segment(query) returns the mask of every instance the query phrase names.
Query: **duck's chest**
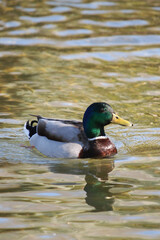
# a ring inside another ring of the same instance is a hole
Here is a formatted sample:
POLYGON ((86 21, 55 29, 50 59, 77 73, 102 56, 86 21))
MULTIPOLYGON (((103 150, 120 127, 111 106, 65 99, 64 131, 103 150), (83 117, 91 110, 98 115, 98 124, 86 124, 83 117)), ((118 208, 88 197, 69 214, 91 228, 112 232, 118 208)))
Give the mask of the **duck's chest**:
POLYGON ((117 152, 117 150, 115 146, 109 139, 110 138, 103 138, 101 139, 97 139, 89 141, 89 143, 87 147, 83 147, 81 151, 80 150, 79 158, 102 158, 109 157, 116 154, 117 152))

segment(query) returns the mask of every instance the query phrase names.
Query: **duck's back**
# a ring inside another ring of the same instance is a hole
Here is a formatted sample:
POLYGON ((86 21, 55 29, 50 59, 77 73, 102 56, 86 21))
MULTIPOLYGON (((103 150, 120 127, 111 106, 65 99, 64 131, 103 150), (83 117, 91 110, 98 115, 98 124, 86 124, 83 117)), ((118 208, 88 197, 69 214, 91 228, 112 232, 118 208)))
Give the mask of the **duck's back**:
POLYGON ((86 137, 84 132, 82 123, 77 121, 73 121, 53 119, 48 119, 38 116, 37 117, 38 121, 32 121, 31 123, 27 122, 25 125, 25 131, 30 140, 30 144, 43 154, 50 157, 61 158, 77 158, 83 146, 88 144, 88 141, 86 137), (36 126, 32 125, 36 122, 36 126))

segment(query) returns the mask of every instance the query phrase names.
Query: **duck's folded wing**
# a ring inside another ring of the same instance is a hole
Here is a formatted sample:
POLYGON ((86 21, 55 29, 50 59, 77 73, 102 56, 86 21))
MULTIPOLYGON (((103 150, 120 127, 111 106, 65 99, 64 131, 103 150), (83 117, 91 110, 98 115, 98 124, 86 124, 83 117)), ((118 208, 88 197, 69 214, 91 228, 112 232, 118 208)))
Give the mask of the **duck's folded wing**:
POLYGON ((40 117, 39 119, 38 117, 37 134, 41 136, 45 136, 49 139, 62 142, 80 142, 85 143, 83 142, 87 141, 86 137, 84 133, 83 127, 81 122, 64 120, 51 119, 47 119, 40 117))

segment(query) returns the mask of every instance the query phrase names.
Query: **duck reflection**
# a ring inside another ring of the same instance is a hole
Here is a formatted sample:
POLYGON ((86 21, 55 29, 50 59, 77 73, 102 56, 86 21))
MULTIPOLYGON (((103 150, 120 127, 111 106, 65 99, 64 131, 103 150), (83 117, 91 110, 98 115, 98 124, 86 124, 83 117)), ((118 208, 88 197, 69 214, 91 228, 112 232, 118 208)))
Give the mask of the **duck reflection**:
POLYGON ((110 190, 110 189, 114 187, 115 184, 108 183, 108 175, 114 168, 114 162, 113 160, 105 159, 101 160, 97 159, 87 159, 89 160, 75 161, 73 160, 69 162, 62 161, 58 163, 54 164, 50 166, 50 170, 53 172, 59 173, 85 175, 85 179, 86 183, 84 190, 86 194, 87 195, 85 199, 87 204, 94 207, 96 211, 111 211, 113 210, 112 206, 114 202, 114 197, 110 190))
POLYGON ((87 204, 94 207, 96 211, 111 211, 113 210, 112 206, 114 202, 114 198, 113 195, 110 191, 110 190, 113 186, 113 184, 107 183, 108 177, 109 172, 110 172, 113 170, 114 166, 114 162, 112 161, 100 161, 99 164, 96 165, 96 168, 94 174, 90 172, 91 173, 86 174, 86 175, 85 179, 87 184, 86 185, 84 188, 84 192, 85 190, 87 194, 86 200, 85 198, 87 204))

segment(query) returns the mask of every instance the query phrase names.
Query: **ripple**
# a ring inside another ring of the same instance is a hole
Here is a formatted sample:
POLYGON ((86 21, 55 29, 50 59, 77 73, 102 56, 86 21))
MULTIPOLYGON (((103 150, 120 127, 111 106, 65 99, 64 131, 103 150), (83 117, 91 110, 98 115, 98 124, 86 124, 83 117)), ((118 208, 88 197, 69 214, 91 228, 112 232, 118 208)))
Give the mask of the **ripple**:
POLYGON ((45 16, 37 17, 21 16, 20 18, 21 20, 30 21, 34 23, 49 22, 56 22, 63 21, 67 18, 65 16, 59 15, 53 15, 49 16, 45 16))
POLYGON ((33 12, 37 10, 34 8, 25 8, 21 7, 17 7, 15 8, 25 12, 33 12))
POLYGON ((104 22, 89 20, 85 20, 86 19, 79 21, 83 24, 95 25, 99 26, 108 27, 119 28, 131 26, 141 26, 148 25, 148 21, 143 20, 139 19, 132 20, 116 21, 108 21, 104 22))
POLYGON ((93 32, 91 30, 85 29, 70 29, 72 30, 67 30, 56 32, 55 34, 59 36, 64 36, 62 37, 67 36, 73 35, 86 34, 90 34, 93 32))
POLYGON ((56 45, 57 43, 56 41, 47 39, 45 38, 33 38, 35 39, 31 38, 1 38, 0 40, 0 44, 3 45, 10 45, 25 46, 43 45, 56 45))
POLYGON ((138 230, 137 233, 139 234, 147 237, 147 239, 150 235, 152 238, 152 240, 155 236, 157 239, 160 237, 160 230, 153 229, 151 230, 140 230, 142 231, 138 230))
POLYGON ((52 9, 50 9, 50 12, 57 13, 59 13, 68 12, 72 10, 70 7, 64 7, 58 6, 60 7, 56 7, 52 9))
POLYGON ((109 10, 85 10, 81 11, 82 14, 87 15, 98 15, 108 13, 112 11, 109 10))
POLYGON ((135 190, 130 192, 132 196, 133 195, 140 195, 155 196, 160 196, 160 191, 158 190, 151 190, 153 189, 149 190, 148 189, 146 190, 135 190))
MULTIPOLYGON (((21 54, 20 52, 15 52, 5 51, 1 51, 0 54, 0 59, 1 57, 12 56, 17 56, 21 54)), ((0 93, 1 96, 3 94, 1 93, 0 93)), ((0 113, 0 115, 1 115, 1 114, 0 113)))
POLYGON ((25 35, 38 33, 38 30, 34 28, 28 28, 30 29, 16 30, 8 32, 8 34, 13 35, 25 35))
POLYGON ((41 192, 34 194, 38 196, 51 197, 60 196, 61 194, 60 193, 50 192, 41 192))
MULTIPOLYGON (((102 6, 115 6, 116 4, 116 3, 104 1, 97 2, 85 3, 75 3, 75 1, 73 1, 73 4, 70 0, 69 2, 63 2, 64 7, 65 5, 77 8, 92 9, 96 9, 102 6)), ((47 3, 50 5, 62 5, 62 2, 56 2, 48 1, 47 3)))
MULTIPOLYGON (((136 46, 155 45, 160 44, 160 35, 126 35, 123 35, 119 36, 102 37, 92 38, 87 38, 64 41, 58 41, 53 39, 45 38, 21 38, 11 37, 13 38, 1 37, 0 40, 0 45, 13 45, 22 46, 39 45, 46 46, 50 45, 55 46, 58 48, 65 47, 91 47, 95 46, 99 47, 104 46, 125 46, 127 45, 132 46, 136 46)), ((109 57, 112 61, 112 59, 115 60, 115 59, 114 55, 112 58, 111 54, 113 54, 117 55, 118 53, 118 59, 120 55, 120 57, 125 58, 129 55, 135 56, 148 57, 152 56, 159 57, 159 48, 154 49, 143 50, 131 52, 113 52, 109 52, 107 53, 109 57)), ((106 52, 100 52, 95 54, 101 56, 100 58, 108 58, 106 54, 106 52)), ((78 55, 72 54, 74 55, 69 55, 68 59, 71 58, 77 58, 78 55)), ((84 53, 82 53, 78 56, 81 56, 81 58, 84 58, 84 53)), ((68 30, 61 33, 63 34, 67 34, 68 30)), ((96 53, 86 53, 89 54, 93 55, 96 53)))
POLYGON ((87 47, 96 46, 123 46, 127 45, 136 46, 140 46, 149 45, 160 44, 160 35, 117 35, 115 36, 103 37, 87 38, 76 40, 70 40, 65 42, 65 45, 69 47, 70 46, 75 47, 79 47, 83 46, 87 47))
POLYGON ((160 11, 160 7, 153 7, 154 10, 159 11, 160 11))
POLYGON ((0 223, 4 223, 8 222, 8 219, 6 218, 0 217, 0 223))
POLYGON ((139 19, 135 19, 133 20, 116 21, 109 21, 106 23, 108 27, 120 27, 135 26, 139 26, 148 25, 148 21, 139 19))
MULTIPOLYGON (((159 82, 160 81, 160 77, 158 76, 151 75, 145 74, 142 75, 137 77, 134 77, 130 78, 130 82, 135 82, 150 81, 158 81, 159 82)), ((128 78, 126 77, 127 78, 123 77, 124 78, 120 77, 122 78, 118 78, 122 80, 128 81, 128 78)))
POLYGON ((120 12, 128 14, 136 12, 134 10, 130 9, 123 9, 121 10, 120 11, 120 12))
POLYGON ((61 101, 50 101, 52 102, 48 102, 48 105, 55 107, 77 107, 77 104, 76 103, 61 101))
POLYGON ((42 26, 42 28, 47 29, 53 29, 57 26, 53 24, 46 24, 42 26))
POLYGON ((18 27, 22 24, 20 22, 16 21, 12 21, 8 22, 4 23, 4 24, 6 28, 11 28, 18 27))
POLYGON ((68 60, 81 59, 96 58, 101 60, 110 61, 126 60, 127 62, 130 58, 131 61, 134 57, 160 57, 160 48, 157 48, 153 49, 147 49, 138 51, 124 52, 117 51, 103 52, 92 52, 90 53, 86 52, 82 52, 78 54, 74 54, 62 55, 61 58, 68 60))
MULTIPOLYGON (((160 94, 160 90, 155 90, 151 91, 146 91, 145 94, 151 96, 158 96, 159 98, 160 94)), ((160 78, 159 79, 160 81, 160 78)))
MULTIPOLYGON (((81 14, 88 15, 97 15, 109 13, 114 13, 114 15, 117 11, 117 13, 121 12, 119 13, 129 14, 133 13, 136 11, 129 9, 115 10, 98 10, 94 9, 96 10, 83 10, 82 9, 81 14)), ((140 20, 143 21, 145 20, 140 20)), ((132 21, 131 19, 130 21, 132 21)))
POLYGON ((69 0, 67 1, 68 0, 64 1, 61 2, 62 1, 55 1, 57 0, 53 1, 47 1, 46 3, 49 5, 62 5, 62 2, 63 2, 63 6, 64 5, 67 5, 71 3, 72 5, 72 1, 74 3, 79 3, 82 1, 80 0, 69 0))
POLYGON ((63 56, 60 57, 67 60, 81 59, 96 58, 101 60, 110 61, 115 61, 120 58, 125 57, 125 53, 123 52, 94 52, 90 53, 86 52, 82 52, 78 54, 71 54, 63 56))
POLYGON ((10 124, 14 124, 18 125, 23 123, 23 121, 14 119, 0 119, 0 123, 10 124))
POLYGON ((152 48, 150 49, 146 49, 132 52, 132 56, 139 57, 160 57, 160 48, 152 48))

